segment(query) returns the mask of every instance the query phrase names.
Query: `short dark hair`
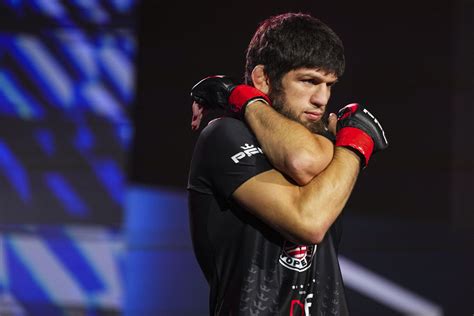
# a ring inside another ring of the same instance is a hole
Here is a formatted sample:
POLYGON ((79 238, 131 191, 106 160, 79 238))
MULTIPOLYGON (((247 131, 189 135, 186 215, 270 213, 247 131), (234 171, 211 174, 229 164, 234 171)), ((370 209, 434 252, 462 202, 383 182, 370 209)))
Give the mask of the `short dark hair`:
POLYGON ((289 71, 302 67, 317 68, 329 73, 334 74, 338 77, 342 76, 345 67, 344 50, 342 42, 335 32, 320 20, 308 14, 300 13, 286 13, 268 18, 260 24, 248 46, 246 57, 245 82, 252 85, 251 72, 258 63, 264 65, 264 70, 272 84, 273 88, 277 89, 281 88, 281 78, 289 71))

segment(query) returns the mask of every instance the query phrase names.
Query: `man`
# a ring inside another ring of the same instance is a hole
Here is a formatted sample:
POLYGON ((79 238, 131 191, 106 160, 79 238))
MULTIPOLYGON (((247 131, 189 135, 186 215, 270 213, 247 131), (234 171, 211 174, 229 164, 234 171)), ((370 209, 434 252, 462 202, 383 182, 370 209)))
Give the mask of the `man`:
POLYGON ((367 110, 356 104, 352 104, 329 116, 327 127, 325 123, 325 110, 332 88, 344 70, 343 46, 336 34, 322 22, 308 15, 289 13, 269 18, 260 25, 247 48, 246 85, 235 85, 228 78, 221 76, 205 78, 193 87, 193 129, 198 129, 205 112, 219 108, 232 114, 212 121, 203 129, 196 145, 191 164, 188 187, 191 228, 196 257, 210 285, 210 315, 347 315, 348 311, 337 255, 337 251, 341 230, 338 218, 352 190, 360 170, 366 167, 372 153, 388 146, 381 125, 367 110), (329 132, 336 134, 335 144, 330 140, 334 137, 329 132))

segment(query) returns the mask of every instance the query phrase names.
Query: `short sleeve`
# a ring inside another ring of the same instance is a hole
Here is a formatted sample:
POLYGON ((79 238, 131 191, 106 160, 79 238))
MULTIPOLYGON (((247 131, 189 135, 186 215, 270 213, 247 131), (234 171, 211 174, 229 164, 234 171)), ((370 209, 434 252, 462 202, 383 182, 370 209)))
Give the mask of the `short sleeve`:
POLYGON ((188 183, 188 189, 209 194, 217 194, 227 199, 231 197, 232 193, 242 184, 249 179, 258 174, 273 168, 265 156, 258 142, 244 122, 233 118, 220 118, 210 123, 202 132, 196 144, 191 164, 188 183))

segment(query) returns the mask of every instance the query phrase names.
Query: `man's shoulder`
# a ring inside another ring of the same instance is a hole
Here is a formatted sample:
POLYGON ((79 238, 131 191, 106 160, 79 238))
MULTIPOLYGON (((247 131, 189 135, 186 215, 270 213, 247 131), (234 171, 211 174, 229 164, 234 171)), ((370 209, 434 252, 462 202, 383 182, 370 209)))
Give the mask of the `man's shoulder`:
POLYGON ((243 134, 251 134, 251 132, 247 125, 242 121, 238 119, 230 117, 221 117, 213 120, 209 122, 207 126, 203 129, 201 133, 200 138, 215 138, 228 137, 232 135, 243 134))
POLYGON ((245 123, 241 120, 231 117, 220 117, 210 121, 207 126, 203 129, 203 133, 205 131, 209 131, 220 130, 224 129, 237 127, 238 128, 240 127, 248 129, 245 123))

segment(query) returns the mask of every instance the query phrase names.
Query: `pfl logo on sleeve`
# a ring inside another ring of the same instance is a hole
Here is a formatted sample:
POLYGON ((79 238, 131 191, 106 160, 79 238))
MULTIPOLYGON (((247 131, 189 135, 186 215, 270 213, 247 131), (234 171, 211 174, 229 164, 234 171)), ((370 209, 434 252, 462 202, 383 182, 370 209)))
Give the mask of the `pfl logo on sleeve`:
POLYGON ((250 145, 246 143, 244 145, 239 147, 243 149, 243 151, 241 151, 232 156, 231 158, 236 164, 239 163, 240 160, 246 157, 249 157, 256 154, 263 154, 263 152, 260 148, 253 145, 250 145))

